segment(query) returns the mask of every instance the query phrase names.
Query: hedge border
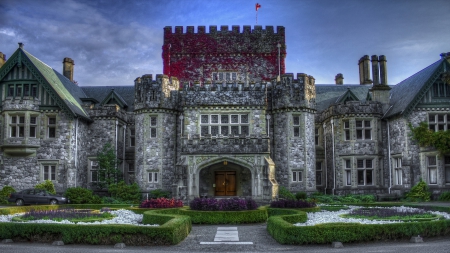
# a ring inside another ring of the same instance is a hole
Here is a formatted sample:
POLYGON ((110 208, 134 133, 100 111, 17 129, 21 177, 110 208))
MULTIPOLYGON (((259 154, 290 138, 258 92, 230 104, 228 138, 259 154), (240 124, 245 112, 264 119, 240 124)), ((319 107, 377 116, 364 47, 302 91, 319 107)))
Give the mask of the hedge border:
MULTIPOLYGON (((269 216, 267 224, 267 229, 270 235, 278 242, 282 244, 317 244, 330 243, 335 241, 346 242, 362 242, 379 240, 408 238, 419 235, 423 237, 450 235, 450 220, 427 221, 421 222, 411 222, 387 224, 341 224, 337 223, 323 224, 319 226, 294 226, 293 223, 306 222, 307 218, 306 212, 294 209, 289 210, 285 210, 286 214, 281 214, 282 212, 278 211, 279 215, 269 216)), ((434 207, 440 211, 450 212, 450 207, 434 207)), ((414 205, 413 207, 421 208, 422 206, 414 205)), ((397 204, 396 206, 402 206, 397 204)))
MULTIPOLYGON (((255 223, 261 223, 266 222, 268 217, 267 210, 267 206, 262 206, 255 210, 231 211, 204 211, 192 210, 188 207, 167 209, 162 209, 157 211, 158 213, 163 214, 171 214, 189 216, 193 224, 232 224, 255 223)), ((143 221, 148 219, 145 217, 150 214, 145 211, 143 221)))
MULTIPOLYGON (((78 244, 114 244, 120 242, 130 245, 140 246, 149 245, 176 245, 187 237, 192 228, 192 224, 189 217, 167 213, 163 214, 164 209, 158 210, 147 210, 140 210, 147 214, 147 219, 145 224, 160 224, 156 227, 146 226, 122 225, 86 225, 64 224, 21 223, 0 223, 0 239, 8 239, 33 241, 48 242, 60 240, 67 244, 75 243, 78 244)), ((11 214, 19 212, 25 212, 32 209, 37 210, 54 210, 63 207, 69 206, 74 207, 74 205, 54 206, 45 206, 27 206, 7 208, 0 209, 0 214, 11 214)), ((106 206, 95 205, 77 205, 77 208, 99 209, 106 206)), ((113 210, 121 207, 109 205, 113 210)))

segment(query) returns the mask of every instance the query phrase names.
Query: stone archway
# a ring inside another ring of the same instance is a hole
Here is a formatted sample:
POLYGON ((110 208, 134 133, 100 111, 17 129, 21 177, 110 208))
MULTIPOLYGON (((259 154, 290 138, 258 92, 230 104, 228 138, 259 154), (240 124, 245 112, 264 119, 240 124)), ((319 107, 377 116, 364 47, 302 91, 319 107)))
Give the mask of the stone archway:
POLYGON ((220 162, 204 167, 199 170, 198 178, 199 178, 199 196, 217 197, 224 196, 229 197, 233 196, 246 197, 252 196, 252 173, 250 169, 233 162, 223 161, 225 162, 220 162))

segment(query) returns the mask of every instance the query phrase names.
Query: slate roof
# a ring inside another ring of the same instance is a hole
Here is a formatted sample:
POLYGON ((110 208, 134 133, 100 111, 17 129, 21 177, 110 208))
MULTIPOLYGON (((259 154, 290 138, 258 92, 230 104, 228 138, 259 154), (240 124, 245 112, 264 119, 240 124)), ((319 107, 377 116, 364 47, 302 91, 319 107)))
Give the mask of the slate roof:
POLYGON ((72 82, 67 78, 23 49, 24 48, 18 48, 30 61, 37 69, 42 75, 67 106, 71 112, 75 115, 90 119, 88 115, 83 108, 80 98, 87 97, 81 88, 72 82))
POLYGON ((318 113, 319 113, 325 110, 330 106, 339 102, 340 98, 350 90, 358 99, 360 101, 366 101, 367 96, 369 89, 373 86, 369 85, 342 85, 330 84, 332 85, 324 84, 316 84, 316 108, 318 113))
POLYGON ((134 101, 135 91, 134 86, 82 86, 81 88, 85 93, 87 97, 96 99, 98 101, 104 101, 107 97, 111 95, 112 90, 118 98, 122 100, 122 102, 128 106, 126 110, 130 112, 134 111, 134 101))
POLYGON ((388 117, 393 116, 399 114, 403 114, 406 109, 411 106, 413 102, 417 100, 417 96, 419 95, 421 90, 425 88, 425 84, 432 76, 438 69, 443 62, 445 62, 445 59, 441 59, 399 83, 393 87, 390 93, 391 95, 390 103, 391 107, 384 117, 388 117))

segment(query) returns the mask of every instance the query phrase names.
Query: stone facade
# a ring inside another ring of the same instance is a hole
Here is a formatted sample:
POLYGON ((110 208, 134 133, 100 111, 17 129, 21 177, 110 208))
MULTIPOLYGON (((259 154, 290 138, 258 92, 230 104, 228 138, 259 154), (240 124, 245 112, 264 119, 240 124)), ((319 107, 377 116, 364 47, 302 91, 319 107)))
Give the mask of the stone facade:
POLYGON ((202 26, 196 34, 190 26, 184 34, 182 27, 165 27, 163 49, 164 75, 144 75, 134 80, 134 86, 80 87, 71 82, 73 75, 73 59, 65 58, 64 76, 56 72, 20 47, 0 69, 1 124, 0 131, 0 186, 10 185, 18 190, 32 187, 47 179, 52 180, 58 192, 77 186, 96 189, 97 155, 105 143, 111 143, 120 162, 119 167, 127 183, 137 182, 144 194, 155 189, 170 190, 175 198, 190 199, 200 196, 249 196, 261 200, 270 200, 277 196, 279 185, 293 192, 321 192, 335 194, 402 194, 423 179, 428 183, 435 196, 450 189, 450 154, 441 154, 433 147, 421 147, 411 138, 409 125, 415 126, 424 121, 447 132, 450 127, 450 87, 439 78, 450 68, 447 53, 440 60, 395 86, 387 86, 386 56, 364 56, 359 60, 360 85, 344 85, 342 73, 335 85, 316 85, 314 77, 301 73, 296 74, 284 73, 286 50, 283 27, 252 28, 245 26, 243 30, 211 27, 208 34, 202 26), (370 77, 370 58, 375 76, 370 77))

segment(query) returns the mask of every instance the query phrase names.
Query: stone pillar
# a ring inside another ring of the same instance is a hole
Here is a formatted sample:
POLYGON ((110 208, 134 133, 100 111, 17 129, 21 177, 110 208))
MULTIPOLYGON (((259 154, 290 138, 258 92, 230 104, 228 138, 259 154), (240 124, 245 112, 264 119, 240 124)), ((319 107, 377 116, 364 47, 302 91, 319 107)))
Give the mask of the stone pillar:
POLYGON ((0 68, 5 64, 6 60, 6 56, 1 52, 0 53, 0 68))
POLYGON ((335 81, 336 85, 342 85, 343 83, 343 78, 344 80, 343 74, 339 73, 335 76, 335 81))
POLYGON ((388 85, 387 77, 387 73, 386 58, 384 55, 380 55, 379 57, 380 73, 380 84, 383 85, 388 85))
POLYGON ((379 73, 378 56, 376 55, 372 55, 371 59, 372 63, 372 68, 373 80, 373 84, 374 86, 379 85, 379 73))
POLYGON ((63 75, 69 79, 71 81, 73 81, 74 67, 74 62, 71 58, 65 57, 63 61, 63 75))
POLYGON ((364 84, 364 70, 363 61, 364 63, 363 57, 361 57, 358 62, 359 72, 360 84, 364 84))

